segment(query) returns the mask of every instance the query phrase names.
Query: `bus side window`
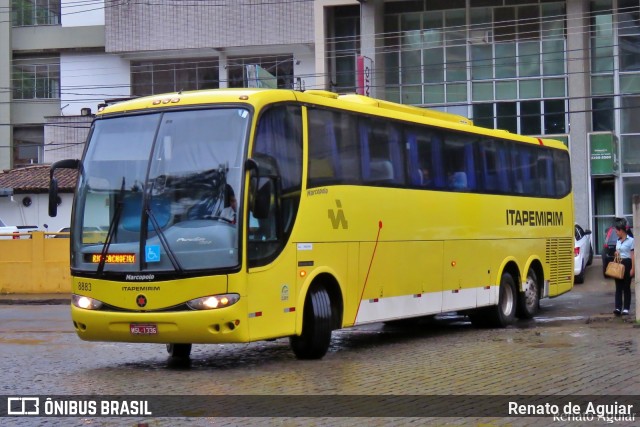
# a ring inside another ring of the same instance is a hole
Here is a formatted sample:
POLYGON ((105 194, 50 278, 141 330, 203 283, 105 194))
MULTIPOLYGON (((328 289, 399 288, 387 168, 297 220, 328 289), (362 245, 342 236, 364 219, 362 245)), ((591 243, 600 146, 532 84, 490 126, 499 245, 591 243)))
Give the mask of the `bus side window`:
POLYGON ((309 180, 335 179, 337 175, 336 170, 339 165, 337 163, 337 145, 334 125, 329 112, 318 110, 311 110, 309 114, 309 180))

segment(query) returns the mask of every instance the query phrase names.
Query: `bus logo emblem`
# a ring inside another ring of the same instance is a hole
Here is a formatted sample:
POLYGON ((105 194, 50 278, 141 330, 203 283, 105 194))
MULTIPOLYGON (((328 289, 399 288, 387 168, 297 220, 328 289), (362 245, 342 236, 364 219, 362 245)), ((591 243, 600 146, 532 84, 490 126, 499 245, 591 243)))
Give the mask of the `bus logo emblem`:
POLYGON ((147 303, 147 298, 143 295, 138 295, 136 298, 136 303, 140 308, 145 307, 147 303))
POLYGON ((348 221, 347 221, 343 210, 341 204, 341 200, 336 200, 337 211, 330 209, 328 211, 328 217, 330 220, 334 229, 338 229, 339 226, 344 229, 348 229, 348 221))

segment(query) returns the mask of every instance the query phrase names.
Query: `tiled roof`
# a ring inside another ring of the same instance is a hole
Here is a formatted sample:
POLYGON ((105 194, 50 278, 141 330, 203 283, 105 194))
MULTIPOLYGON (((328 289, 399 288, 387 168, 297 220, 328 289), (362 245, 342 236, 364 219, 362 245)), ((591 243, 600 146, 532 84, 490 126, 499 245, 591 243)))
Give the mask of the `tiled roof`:
MULTIPOLYGON (((50 165, 35 165, 25 167, 17 168, 0 172, 0 188, 13 188, 14 194, 35 193, 41 193, 48 192, 50 172, 50 165)), ((55 176, 58 181, 58 188, 60 192, 74 192, 77 176, 77 170, 73 169, 56 169, 55 176)))

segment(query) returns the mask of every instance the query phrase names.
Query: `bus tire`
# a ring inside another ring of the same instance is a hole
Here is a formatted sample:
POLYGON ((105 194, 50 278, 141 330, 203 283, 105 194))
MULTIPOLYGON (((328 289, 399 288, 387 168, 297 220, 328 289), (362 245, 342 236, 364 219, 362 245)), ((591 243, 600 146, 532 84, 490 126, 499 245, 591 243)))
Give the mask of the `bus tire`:
POLYGON ((172 358, 189 358, 192 348, 192 344, 166 344, 167 351, 172 358))
POLYGON ((505 327, 513 323, 515 319, 516 308, 517 304, 517 296, 515 282, 511 274, 507 272, 502 274, 499 290, 499 295, 498 304, 489 309, 488 326, 497 327, 505 327))
POLYGON ((518 318, 525 319, 532 319, 539 310, 540 304, 540 288, 536 274, 533 268, 529 268, 527 275, 526 286, 526 290, 523 292, 519 292, 518 297, 518 305, 516 314, 518 318))
POLYGON ((328 293, 324 287, 319 286, 311 289, 307 295, 304 306, 302 332, 301 336, 294 336, 290 337, 290 344, 295 356, 299 359, 319 359, 323 357, 329 348, 332 330, 332 316, 331 301, 328 293))

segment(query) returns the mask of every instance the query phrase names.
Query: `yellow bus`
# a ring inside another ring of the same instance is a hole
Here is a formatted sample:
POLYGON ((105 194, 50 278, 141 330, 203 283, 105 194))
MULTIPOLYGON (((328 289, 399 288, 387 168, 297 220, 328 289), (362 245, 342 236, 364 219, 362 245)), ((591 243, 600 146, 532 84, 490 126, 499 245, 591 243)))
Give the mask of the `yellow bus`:
POLYGON ((287 337, 297 358, 323 358, 329 346, 332 330, 374 322, 420 317, 455 311, 468 314, 474 324, 501 327, 536 314, 540 298, 557 296, 573 288, 573 201, 568 150, 562 143, 477 127, 464 117, 352 95, 339 95, 323 91, 222 89, 152 96, 106 106, 97 113, 82 160, 64 160, 51 165, 50 214, 55 216, 57 195, 56 168, 78 168, 79 174, 71 222, 72 319, 78 335, 83 340, 166 344, 171 357, 189 357, 193 343, 236 343, 287 337), (86 239, 83 229, 103 229, 101 238, 86 239))

